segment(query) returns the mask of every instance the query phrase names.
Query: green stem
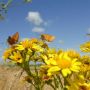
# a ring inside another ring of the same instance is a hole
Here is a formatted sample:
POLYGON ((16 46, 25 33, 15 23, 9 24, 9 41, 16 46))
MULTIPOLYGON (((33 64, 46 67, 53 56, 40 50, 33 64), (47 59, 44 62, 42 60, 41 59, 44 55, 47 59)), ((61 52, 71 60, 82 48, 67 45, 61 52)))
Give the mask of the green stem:
MULTIPOLYGON (((34 78, 34 77, 30 69, 30 67, 29 62, 24 62, 23 68, 26 72, 28 76, 30 76, 34 78)), ((30 83, 35 87, 36 87, 35 82, 34 84, 32 80, 30 83)))
POLYGON ((57 81, 54 75, 54 84, 55 90, 57 90, 58 86, 57 85, 57 81))
POLYGON ((29 66, 30 68, 29 63, 30 62, 25 62, 24 64, 24 68, 28 75, 31 76, 32 76, 31 72, 29 66))
POLYGON ((39 78, 37 66, 36 61, 35 62, 35 71, 36 75, 35 80, 36 86, 36 90, 41 90, 41 82, 39 78))
POLYGON ((59 81, 60 84, 59 84, 61 88, 62 89, 63 89, 63 85, 61 80, 60 75, 57 75, 57 77, 59 81))

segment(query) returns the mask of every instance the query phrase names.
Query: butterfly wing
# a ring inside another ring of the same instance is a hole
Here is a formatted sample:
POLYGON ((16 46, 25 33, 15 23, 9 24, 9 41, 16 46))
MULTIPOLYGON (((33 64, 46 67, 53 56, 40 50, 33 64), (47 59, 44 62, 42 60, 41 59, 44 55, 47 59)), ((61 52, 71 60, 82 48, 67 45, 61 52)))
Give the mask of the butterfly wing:
POLYGON ((13 39, 15 43, 18 42, 19 38, 19 33, 17 31, 11 38, 13 39))
POLYGON ((19 37, 19 33, 17 32, 13 35, 8 37, 7 42, 11 45, 12 45, 18 42, 19 37))
POLYGON ((42 40, 47 40, 45 41, 52 42, 55 38, 55 36, 47 34, 42 34, 41 37, 42 40))
POLYGON ((8 44, 12 45, 14 42, 10 36, 9 36, 7 40, 8 44))

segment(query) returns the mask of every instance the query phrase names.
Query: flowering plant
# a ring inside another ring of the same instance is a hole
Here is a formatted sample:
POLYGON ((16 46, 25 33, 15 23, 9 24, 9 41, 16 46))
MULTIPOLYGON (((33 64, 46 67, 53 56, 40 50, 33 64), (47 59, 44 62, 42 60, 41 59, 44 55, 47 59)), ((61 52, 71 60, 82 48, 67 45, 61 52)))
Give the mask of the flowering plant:
MULTIPOLYGON (((72 49, 68 50, 65 51, 60 49, 58 50, 57 50, 54 48, 50 48, 46 42, 48 41, 49 42, 53 41, 55 38, 56 37, 46 34, 41 35, 41 38, 37 39, 38 38, 27 39, 20 41, 14 42, 14 44, 10 45, 11 46, 7 49, 5 51, 3 55, 3 59, 5 60, 9 60, 9 61, 14 63, 19 66, 25 71, 27 75, 25 78, 25 80, 29 83, 33 85, 36 90, 43 90, 43 88, 45 84, 49 85, 55 90, 90 90, 90 59, 89 55, 85 55, 81 56, 79 53, 72 49), (33 71, 32 69, 33 67, 33 71)), ((81 51, 86 52, 90 52, 90 42, 86 42, 86 43, 81 45, 80 47, 81 51)), ((9 41, 10 43, 10 40, 9 41)))

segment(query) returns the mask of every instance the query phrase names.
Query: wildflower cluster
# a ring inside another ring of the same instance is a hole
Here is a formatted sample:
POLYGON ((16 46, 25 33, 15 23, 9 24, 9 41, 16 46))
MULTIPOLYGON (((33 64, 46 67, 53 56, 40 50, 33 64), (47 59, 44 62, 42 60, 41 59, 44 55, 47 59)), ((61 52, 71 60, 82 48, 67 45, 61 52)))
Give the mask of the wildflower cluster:
MULTIPOLYGON (((44 85, 47 84, 51 86, 54 90, 90 90, 90 56, 88 55, 82 55, 81 57, 80 53, 79 53, 72 49, 68 50, 65 51, 60 49, 58 50, 57 50, 54 48, 50 48, 46 42, 49 41, 49 42, 53 41, 54 38, 49 38, 53 36, 46 35, 45 38, 43 33, 43 40, 42 38, 38 39, 37 38, 27 39, 20 41, 12 45, 7 49, 5 51, 3 55, 3 59, 5 60, 9 60, 9 61, 14 63, 21 67, 27 74, 26 78, 25 76, 25 81, 32 84, 35 88, 37 90, 43 90, 44 85), (32 69, 33 67, 33 71, 32 69)), ((86 43, 81 45, 80 48, 82 52, 90 52, 90 42, 86 42, 86 43)))

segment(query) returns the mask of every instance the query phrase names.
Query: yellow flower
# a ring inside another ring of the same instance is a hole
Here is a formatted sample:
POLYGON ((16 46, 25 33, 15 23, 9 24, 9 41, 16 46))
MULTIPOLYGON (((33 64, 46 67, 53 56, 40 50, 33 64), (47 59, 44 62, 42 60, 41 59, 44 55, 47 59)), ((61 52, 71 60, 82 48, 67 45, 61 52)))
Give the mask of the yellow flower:
POLYGON ((8 58, 10 55, 12 51, 12 49, 8 49, 3 53, 3 57, 1 57, 5 60, 8 59, 8 58))
POLYGON ((23 61, 23 59, 20 53, 21 52, 16 51, 18 52, 13 52, 13 53, 9 58, 13 61, 20 63, 24 62, 23 61))
POLYGON ((88 55, 84 55, 80 58, 82 61, 82 63, 87 64, 89 64, 90 66, 90 56, 88 55))
POLYGON ((89 41, 85 43, 80 46, 80 50, 83 52, 90 52, 90 41, 89 41))
POLYGON ((75 83, 74 82, 70 85, 72 86, 67 86, 67 90, 90 90, 90 82, 89 84, 87 83, 77 83, 79 82, 75 83))
POLYGON ((54 58, 55 58, 56 55, 53 55, 53 58, 49 58, 45 55, 41 54, 41 56, 44 61, 48 66, 53 65, 57 65, 57 64, 54 58))
POLYGON ((66 86, 67 90, 90 90, 90 82, 86 82, 86 77, 85 79, 84 75, 80 74, 76 75, 74 73, 73 78, 67 78, 67 80, 69 84, 69 87, 68 85, 66 86))
POLYGON ((22 41, 22 46, 25 48, 29 48, 31 43, 30 44, 30 40, 27 39, 27 40, 22 41))
POLYGON ((27 39, 21 42, 19 42, 21 43, 16 45, 16 49, 19 50, 29 49, 38 51, 42 52, 43 50, 43 48, 39 45, 38 40, 39 39, 33 38, 31 40, 27 39))
POLYGON ((36 51, 43 52, 44 50, 45 49, 40 46, 41 45, 35 44, 33 42, 32 48, 31 49, 36 51))
MULTIPOLYGON (((66 85, 67 90, 84 90, 84 89, 81 89, 81 85, 83 85, 85 83, 85 79, 84 76, 82 74, 78 74, 78 75, 73 74, 73 78, 72 77, 67 78, 67 81, 69 85, 66 85)), ((85 89, 86 90, 86 89, 85 89)))
POLYGON ((37 43, 38 41, 38 39, 36 38, 32 38, 30 41, 33 43, 37 43))
POLYGON ((79 90, 90 90, 90 83, 83 83, 85 84, 80 84, 79 86, 79 90))
POLYGON ((81 62, 80 62, 75 58, 71 59, 73 58, 69 57, 67 52, 62 52, 62 53, 55 55, 53 58, 49 58, 49 59, 44 56, 45 60, 45 64, 46 62, 47 66, 50 66, 48 70, 48 75, 52 75, 52 73, 54 73, 55 71, 55 73, 59 71, 61 71, 64 77, 68 76, 67 75, 72 73, 73 72, 79 72, 80 68, 81 62))
POLYGON ((57 57, 56 61, 59 68, 61 68, 61 73, 62 71, 63 76, 68 76, 66 75, 71 74, 72 70, 74 72, 78 72, 80 68, 81 63, 79 61, 78 62, 76 58, 73 58, 72 60, 72 58, 68 56, 68 52, 64 52, 62 53, 57 57))
POLYGON ((89 65, 85 64, 82 64, 81 67, 80 71, 85 72, 90 71, 90 63, 89 65))
POLYGON ((16 47, 17 50, 23 50, 27 48, 29 48, 33 45, 32 44, 29 39, 27 39, 21 42, 19 43, 21 44, 17 44, 16 47))
POLYGON ((47 51, 48 54, 52 54, 56 53, 56 52, 55 48, 49 48, 47 51))
POLYGON ((56 51, 54 48, 49 48, 46 53, 47 53, 48 57, 51 58, 55 57, 56 51))
POLYGON ((72 49, 67 51, 69 57, 74 58, 80 58, 80 54, 74 50, 72 49))
POLYGON ((80 58, 82 63, 81 66, 81 70, 79 71, 85 72, 90 71, 90 56, 88 55, 84 55, 80 58))

